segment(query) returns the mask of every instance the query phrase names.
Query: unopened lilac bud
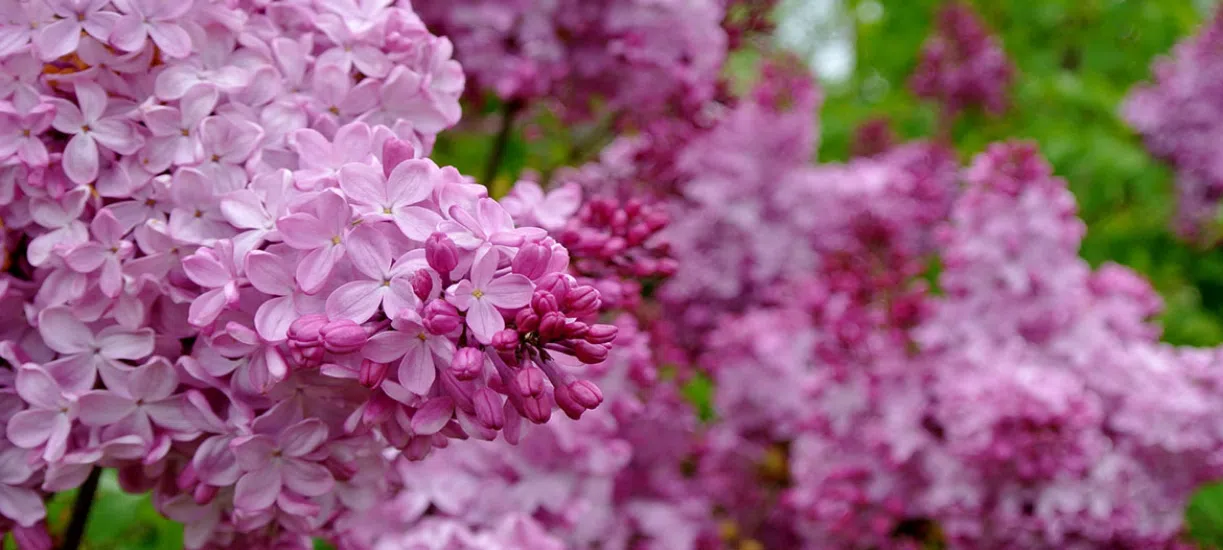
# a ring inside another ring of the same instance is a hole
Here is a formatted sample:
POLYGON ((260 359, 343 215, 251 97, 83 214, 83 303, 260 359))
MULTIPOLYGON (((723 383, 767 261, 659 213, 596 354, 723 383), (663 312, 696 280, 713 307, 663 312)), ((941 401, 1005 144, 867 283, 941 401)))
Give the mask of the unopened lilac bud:
POLYGON ((377 388, 386 378, 388 370, 388 365, 384 363, 372 361, 368 359, 364 359, 361 364, 358 374, 359 383, 368 388, 377 388))
POLYGON ((341 460, 334 456, 330 456, 323 461, 323 465, 330 471, 337 480, 342 481, 347 481, 352 479, 359 471, 357 467, 354 463, 341 460))
POLYGON ((176 485, 179 490, 186 491, 193 487, 199 482, 198 473, 193 464, 188 463, 176 477, 176 485))
POLYGON ((478 389, 473 395, 473 402, 475 406, 477 422, 487 428, 494 430, 499 430, 505 425, 505 419, 503 411, 503 405, 500 396, 492 390, 486 387, 478 389))
POLYGON ((511 262, 512 272, 524 275, 530 279, 537 279, 546 273, 552 255, 550 247, 535 243, 526 243, 521 246, 511 262))
POLYGON ((327 351, 339 354, 350 353, 360 350, 368 340, 368 334, 364 327, 349 319, 340 319, 326 324, 318 331, 327 351))
POLYGON ((288 330, 287 335, 290 341, 298 345, 313 345, 318 343, 320 339, 319 332, 322 327, 326 325, 329 321, 326 315, 322 314, 312 314, 300 317, 292 322, 288 330))
POLYGON ((624 202, 622 209, 626 216, 631 218, 637 216, 641 211, 644 206, 644 202, 639 198, 630 198, 624 202))
POLYGON ((463 321, 457 309, 451 304, 443 300, 433 300, 424 308, 423 324, 429 332, 435 335, 443 335, 448 334, 459 328, 463 321))
POLYGON ((554 272, 546 274, 536 281, 536 290, 543 290, 555 295, 558 301, 564 301, 569 290, 573 285, 571 281, 565 274, 554 272))
POLYGON ((658 231, 666 227, 669 223, 669 217, 666 213, 659 211, 652 211, 645 216, 644 217, 644 221, 651 231, 658 231))
POLYGON ((554 341, 564 337, 566 320, 565 315, 559 312, 552 311, 546 314, 541 317, 538 330, 540 337, 543 341, 554 341))
POLYGON ((545 387, 544 385, 545 375, 542 370, 533 367, 523 368, 516 376, 515 381, 516 388, 520 394, 530 397, 536 397, 543 393, 545 387))
POLYGON ((433 289, 433 277, 426 270, 422 269, 416 271, 411 278, 411 284, 414 292, 417 297, 422 300, 426 300, 430 295, 433 289))
POLYGON ((619 237, 615 237, 605 242, 601 248, 600 253, 606 257, 612 257, 622 253, 629 246, 625 239, 619 237))
POLYGON ((572 312, 593 312, 597 309, 601 302, 599 293, 594 287, 587 285, 583 285, 574 288, 568 292, 565 301, 566 309, 572 312))
POLYGON ((669 277, 674 275, 678 268, 678 262, 670 258, 663 258, 658 261, 657 270, 657 274, 664 277, 669 277))
POLYGON ((513 329, 505 329, 494 333, 490 344, 497 350, 501 352, 512 352, 518 347, 519 341, 519 333, 513 329))
POLYGON ((567 386, 558 386, 554 388, 553 395, 558 406, 564 411, 566 415, 575 420, 579 419, 587 409, 575 400, 567 386))
POLYGON ((531 301, 531 306, 534 311, 540 315, 550 312, 555 312, 560 310, 558 301, 554 295, 545 291, 536 291, 533 295, 531 301))
POLYGON ((538 424, 546 423, 550 419, 552 410, 551 405, 546 395, 540 395, 536 397, 527 397, 523 399, 523 416, 532 422, 538 424))
POLYGON ((589 330, 589 326, 585 323, 578 321, 569 321, 565 327, 565 337, 571 339, 583 339, 589 330))
POLYGON ((386 140, 383 145, 382 152, 382 162, 385 176, 389 177, 395 166, 396 166, 404 161, 415 157, 415 150, 411 143, 395 137, 386 140))
POLYGON ((588 364, 596 364, 606 360, 609 350, 606 344, 592 344, 583 340, 573 342, 574 355, 583 363, 588 364))
POLYGON ((219 491, 218 487, 204 483, 201 483, 195 487, 195 489, 192 493, 193 500, 198 505, 204 505, 210 503, 219 491))
POLYGON ((443 233, 435 232, 427 238, 425 245, 426 261, 436 271, 443 274, 451 272, 458 264, 458 249, 454 242, 443 233))
POLYGON ((600 389, 593 382, 586 380, 577 380, 568 386, 570 396, 579 404, 588 409, 595 409, 603 400, 603 395, 600 389))
POLYGON ((408 459, 414 461, 423 460, 433 450, 432 438, 425 436, 417 436, 412 438, 406 447, 402 451, 404 456, 408 459))
POLYGON ((477 378, 484 368, 485 356, 479 349, 471 347, 464 347, 456 351, 451 361, 450 368, 456 378, 460 380, 471 380, 477 378))
POLYGON ((24 550, 50 550, 54 547, 49 531, 44 524, 39 523, 29 527, 25 527, 18 525, 12 527, 11 535, 17 548, 24 550))
POLYGON ((515 324, 519 332, 523 334, 529 333, 534 331, 538 328, 540 320, 539 316, 532 311, 524 308, 518 311, 515 317, 515 324))
POLYGON ((618 329, 615 325, 603 324, 596 324, 591 326, 585 336, 585 340, 593 344, 606 344, 614 341, 618 333, 618 329))
POLYGON ((653 234, 649 227, 644 224, 638 224, 632 225, 626 235, 627 243, 631 246, 636 246, 642 243, 653 234))

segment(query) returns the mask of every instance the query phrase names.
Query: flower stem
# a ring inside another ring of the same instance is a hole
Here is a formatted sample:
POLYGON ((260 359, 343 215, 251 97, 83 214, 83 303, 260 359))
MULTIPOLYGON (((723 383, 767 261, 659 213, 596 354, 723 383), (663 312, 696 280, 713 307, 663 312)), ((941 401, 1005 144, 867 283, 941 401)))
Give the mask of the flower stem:
POLYGON ((488 160, 485 170, 484 177, 481 183, 491 188, 494 178, 498 175, 513 127, 514 120, 525 104, 519 100, 510 100, 504 104, 502 111, 502 117, 500 129, 495 137, 492 153, 488 160))
POLYGON ((60 550, 77 550, 81 545, 88 519, 97 491, 102 469, 95 467, 91 472, 79 491, 73 506, 71 518, 60 550))

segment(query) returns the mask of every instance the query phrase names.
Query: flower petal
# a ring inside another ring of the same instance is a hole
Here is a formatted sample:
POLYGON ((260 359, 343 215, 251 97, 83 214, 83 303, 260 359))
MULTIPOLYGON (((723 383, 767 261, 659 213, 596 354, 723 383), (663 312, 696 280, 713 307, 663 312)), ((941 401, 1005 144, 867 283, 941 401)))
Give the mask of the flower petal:
POLYGON ((155 335, 152 329, 146 328, 133 331, 122 330, 117 327, 109 327, 99 332, 98 341, 100 348, 100 355, 109 359, 127 359, 132 360, 145 358, 153 352, 155 335))
POLYGON ((285 485, 292 491, 307 497, 317 497, 332 491, 335 486, 335 480, 328 469, 319 464, 302 460, 291 460, 284 460, 283 467, 283 476, 285 485))
POLYGON ((256 511, 263 510, 271 506, 279 495, 282 488, 282 479, 281 472, 273 467, 261 470, 248 472, 239 479, 235 487, 234 498, 234 508, 245 511, 256 511))
POLYGON ((505 322, 503 317, 489 301, 482 299, 472 300, 466 314, 466 320, 477 340, 484 344, 490 344, 493 334, 505 328, 505 322))
POLYGON ((58 307, 45 310, 38 316, 39 330, 45 344, 53 350, 63 354, 71 354, 90 352, 94 342, 94 336, 88 327, 75 316, 66 308, 58 307))
POLYGON ((135 411, 135 403, 130 399, 110 391, 100 390, 92 390, 79 397, 79 409, 80 421, 87 426, 107 426, 117 422, 135 411))
POLYGON ((397 373, 400 384, 406 389, 418 395, 427 395, 436 378, 436 369, 431 351, 424 346, 411 346, 400 363, 397 373))
POLYGON ((314 451, 328 439, 328 428, 321 420, 311 418, 297 423, 284 430, 278 438, 278 443, 285 456, 294 457, 301 457, 314 451))
POLYGON ((295 277, 299 287, 304 293, 311 294, 318 292, 325 285, 335 266, 345 253, 345 247, 336 245, 328 245, 314 250, 303 257, 297 267, 295 277))

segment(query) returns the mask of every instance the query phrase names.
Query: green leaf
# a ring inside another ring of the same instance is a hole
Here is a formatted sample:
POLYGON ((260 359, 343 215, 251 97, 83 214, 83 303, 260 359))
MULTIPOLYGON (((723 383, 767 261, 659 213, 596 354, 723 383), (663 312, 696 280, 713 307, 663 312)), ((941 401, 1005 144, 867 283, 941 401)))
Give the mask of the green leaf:
POLYGON ((1186 516, 1190 537, 1196 542, 1213 547, 1223 547, 1223 484, 1212 484, 1201 488, 1192 497, 1187 509, 1186 516))

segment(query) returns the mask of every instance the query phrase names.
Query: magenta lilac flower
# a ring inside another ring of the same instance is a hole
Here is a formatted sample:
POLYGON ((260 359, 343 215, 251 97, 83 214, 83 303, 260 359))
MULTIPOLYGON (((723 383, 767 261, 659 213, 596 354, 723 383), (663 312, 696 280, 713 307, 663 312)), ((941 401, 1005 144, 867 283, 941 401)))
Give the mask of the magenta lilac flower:
POLYGON ((944 5, 937 13, 935 30, 923 47, 919 61, 909 84, 916 95, 938 102, 948 114, 954 114, 966 109, 977 108, 1000 114, 1006 107, 1009 87, 1014 75, 1014 68, 996 37, 992 36, 971 7, 959 1, 952 1, 944 5))

